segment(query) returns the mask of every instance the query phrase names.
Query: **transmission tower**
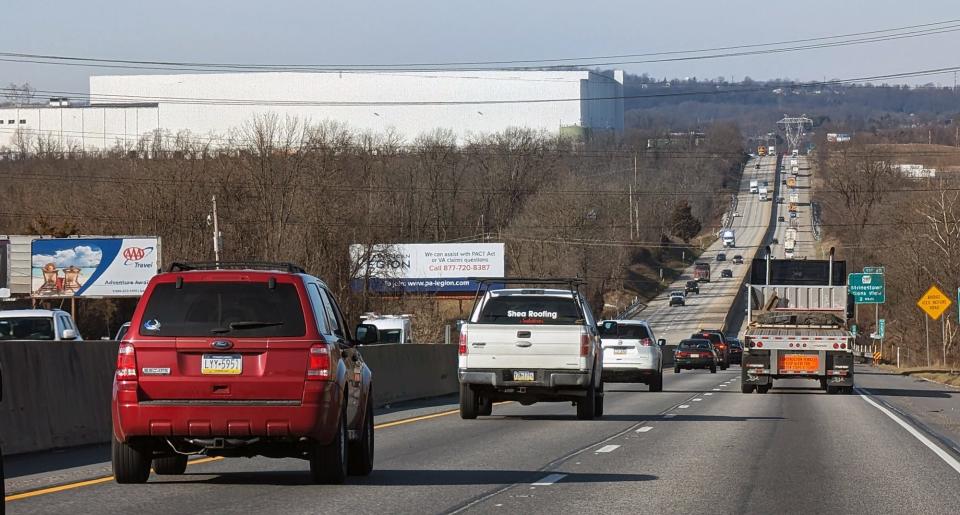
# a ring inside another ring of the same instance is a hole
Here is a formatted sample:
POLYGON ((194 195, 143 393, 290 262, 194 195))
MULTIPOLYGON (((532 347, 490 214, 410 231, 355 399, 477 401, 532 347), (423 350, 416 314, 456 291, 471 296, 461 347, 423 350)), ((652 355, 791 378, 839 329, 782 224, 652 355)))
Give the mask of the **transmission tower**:
POLYGON ((798 117, 791 117, 784 114, 784 118, 777 122, 777 126, 785 132, 786 137, 791 149, 798 149, 806 130, 812 127, 813 122, 805 114, 798 117))

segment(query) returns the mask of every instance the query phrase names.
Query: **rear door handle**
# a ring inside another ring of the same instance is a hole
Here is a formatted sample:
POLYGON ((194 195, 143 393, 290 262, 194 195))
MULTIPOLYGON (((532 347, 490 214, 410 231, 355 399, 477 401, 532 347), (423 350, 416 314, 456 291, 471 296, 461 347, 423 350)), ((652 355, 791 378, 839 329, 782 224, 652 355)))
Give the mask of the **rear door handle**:
POLYGON ((514 344, 518 347, 522 347, 524 348, 532 346, 532 343, 528 341, 519 341, 514 344))

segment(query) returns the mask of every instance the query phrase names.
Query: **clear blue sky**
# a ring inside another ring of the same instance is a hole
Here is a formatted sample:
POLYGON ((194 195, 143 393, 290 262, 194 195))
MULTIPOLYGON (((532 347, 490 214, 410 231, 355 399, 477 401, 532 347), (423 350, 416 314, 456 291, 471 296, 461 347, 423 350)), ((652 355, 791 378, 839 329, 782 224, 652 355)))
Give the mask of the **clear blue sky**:
MULTIPOLYGON (((955 0, 925 0, 916 3, 899 0, 811 0, 796 3, 729 0, 650 1, 492 0, 465 2, 455 0, 309 1, 277 0, 167 0, 159 2, 104 0, 73 1, 8 2, 0 35, 0 51, 150 60, 280 63, 375 63, 534 59, 664 51, 777 41, 887 28, 960 18, 960 4, 955 0)), ((624 65, 626 71, 662 77, 791 78, 806 80, 855 77, 960 64, 954 50, 960 42, 960 32, 923 38, 777 55, 662 64, 624 65)), ((35 88, 86 92, 89 74, 137 73, 130 71, 0 62, 0 84, 30 82, 35 88)), ((952 75, 910 80, 914 83, 937 82, 953 85, 952 75)))

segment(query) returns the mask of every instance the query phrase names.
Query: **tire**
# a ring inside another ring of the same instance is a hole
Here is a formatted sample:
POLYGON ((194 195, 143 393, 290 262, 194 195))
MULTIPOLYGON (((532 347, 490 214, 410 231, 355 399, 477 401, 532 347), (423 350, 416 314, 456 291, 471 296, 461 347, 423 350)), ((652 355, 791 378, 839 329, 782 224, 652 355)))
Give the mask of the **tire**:
POLYGON ((596 418, 600 418, 603 416, 604 406, 604 397, 603 393, 604 389, 604 385, 602 381, 601 382, 599 391, 595 392, 594 410, 594 414, 596 418))
POLYGON ((839 388, 834 386, 827 386, 826 389, 826 393, 829 395, 834 395, 838 393, 839 393, 839 388))
POLYGON ((756 386, 756 390, 758 394, 767 394, 772 387, 772 385, 767 384, 769 385, 758 385, 756 386))
POLYGON ((468 420, 476 419, 479 411, 479 400, 477 394, 469 385, 461 384, 460 387, 460 413, 461 419, 468 420))
POLYGON ((821 378, 820 380, 819 378, 820 388, 820 389, 825 390, 827 389, 827 379, 825 378, 821 378))
POLYGON ((138 484, 145 483, 150 476, 151 459, 150 455, 135 448, 124 442, 117 441, 114 437, 112 444, 111 454, 113 474, 117 483, 122 484, 138 484))
POLYGON ((162 457, 153 459, 153 469, 156 474, 161 475, 182 475, 186 470, 188 458, 186 455, 181 455, 177 455, 162 457))
POLYGON ((679 366, 675 366, 674 368, 674 372, 675 374, 679 374, 680 372, 680 368, 679 366))
POLYGON ((720 370, 726 370, 730 367, 729 366, 728 364, 723 364, 722 366, 721 364, 720 370))
POLYGON ((741 393, 748 394, 752 393, 756 388, 756 385, 746 384, 741 383, 741 393))
MULTIPOLYGON (((311 481, 316 484, 343 484, 348 474, 348 442, 346 422, 346 413, 345 405, 339 418, 336 433, 332 442, 325 444, 314 444, 309 457, 311 481)), ((346 404, 346 396, 342 402, 346 404)))
POLYGON ((658 373, 653 379, 649 385, 649 392, 663 392, 663 373, 662 368, 658 373))
POLYGON ((717 366, 718 365, 714 364, 710 366, 710 373, 714 373, 713 374, 717 373, 717 366))
POLYGON ((359 441, 349 443, 348 452, 348 474, 354 476, 368 476, 373 470, 375 444, 374 437, 374 425, 372 391, 368 396, 367 406, 361 434, 359 441))
POLYGON ((478 415, 483 416, 488 416, 492 415, 493 401, 486 396, 478 395, 478 415))
POLYGON ((582 399, 578 401, 576 406, 577 410, 577 418, 581 420, 593 420, 596 416, 596 401, 597 397, 594 385, 591 383, 586 392, 586 396, 582 399))

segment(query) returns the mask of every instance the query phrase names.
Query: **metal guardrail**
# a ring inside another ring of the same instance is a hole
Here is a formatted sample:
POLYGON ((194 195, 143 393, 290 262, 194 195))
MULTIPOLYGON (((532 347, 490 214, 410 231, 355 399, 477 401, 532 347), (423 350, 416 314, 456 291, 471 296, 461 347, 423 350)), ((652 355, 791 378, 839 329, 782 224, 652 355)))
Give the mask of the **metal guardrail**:
POLYGON ((821 241, 822 236, 821 225, 821 209, 819 203, 811 201, 812 224, 813 228, 813 234, 816 241, 821 241))
POLYGON ((621 312, 616 315, 616 319, 621 320, 625 320, 631 318, 639 312, 646 308, 646 304, 638 297, 635 297, 634 301, 626 308, 621 312))

